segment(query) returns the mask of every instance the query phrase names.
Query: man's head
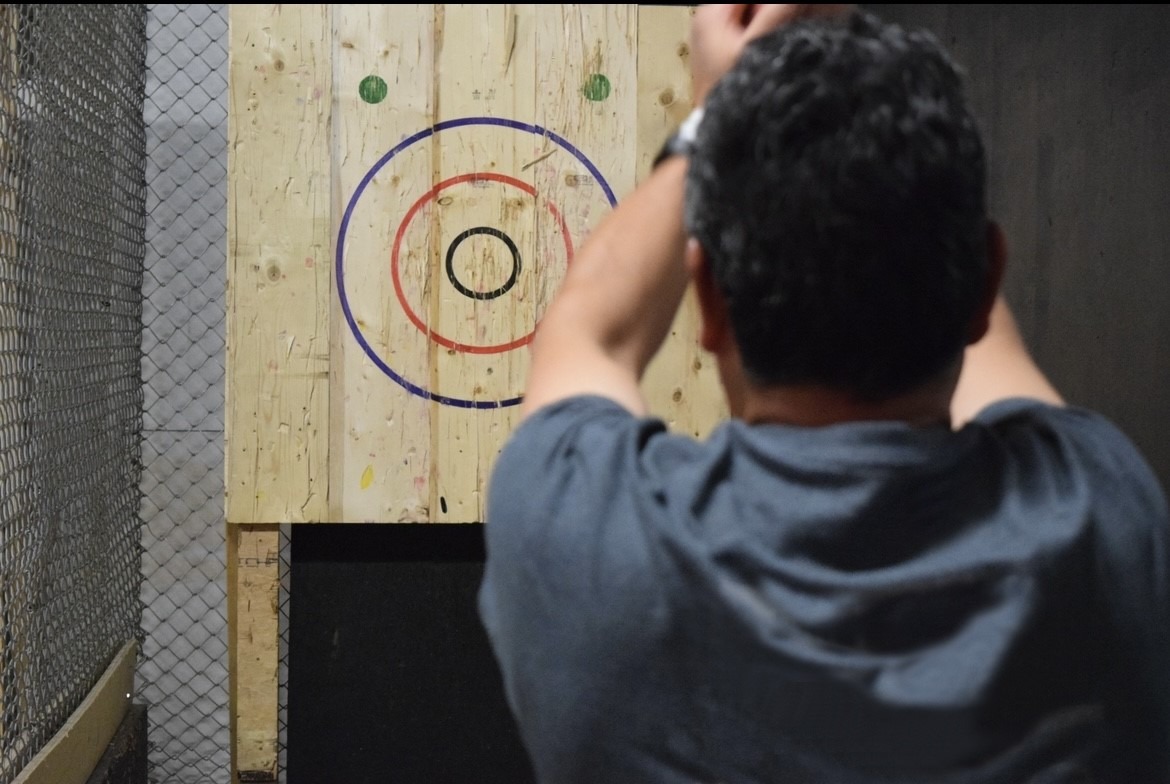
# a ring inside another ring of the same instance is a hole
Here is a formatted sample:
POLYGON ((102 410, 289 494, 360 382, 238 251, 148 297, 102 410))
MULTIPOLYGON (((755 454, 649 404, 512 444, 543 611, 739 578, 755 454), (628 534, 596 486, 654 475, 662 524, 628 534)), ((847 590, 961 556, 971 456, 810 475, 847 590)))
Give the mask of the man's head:
POLYGON ((700 245, 725 305, 745 375, 756 385, 816 385, 838 389, 865 400, 881 401, 910 391, 952 367, 966 344, 976 337, 991 295, 983 145, 965 98, 958 69, 933 36, 881 23, 868 13, 856 12, 846 21, 808 21, 786 26, 750 43, 736 65, 710 92, 689 170, 686 203, 687 229, 700 245))

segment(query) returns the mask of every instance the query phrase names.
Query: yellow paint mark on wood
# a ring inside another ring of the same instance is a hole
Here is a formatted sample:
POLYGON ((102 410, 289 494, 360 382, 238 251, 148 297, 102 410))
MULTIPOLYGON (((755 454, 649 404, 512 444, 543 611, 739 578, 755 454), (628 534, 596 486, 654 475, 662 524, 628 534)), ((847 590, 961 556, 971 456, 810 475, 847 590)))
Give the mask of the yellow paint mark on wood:
POLYGON ((398 144, 434 126, 432 77, 435 13, 434 5, 357 5, 338 6, 334 30, 338 42, 334 79, 337 88, 332 126, 335 134, 337 199, 352 217, 343 236, 338 225, 335 240, 340 246, 344 279, 334 283, 344 293, 364 347, 340 313, 332 323, 333 366, 331 382, 330 453, 331 519, 343 522, 424 522, 430 519, 427 478, 431 464, 432 402, 411 392, 384 372, 378 361, 405 382, 426 388, 430 372, 430 339, 407 316, 400 305, 390 262, 398 230, 405 223, 399 276, 412 307, 423 310, 428 293, 417 282, 426 262, 417 254, 425 246, 427 210, 435 207, 424 202, 412 220, 406 220, 410 207, 433 188, 430 143, 425 139, 407 146, 377 166, 398 144), (388 81, 387 99, 372 105, 361 99, 358 85, 372 73, 388 81), (380 468, 365 491, 354 481, 377 454, 380 468))

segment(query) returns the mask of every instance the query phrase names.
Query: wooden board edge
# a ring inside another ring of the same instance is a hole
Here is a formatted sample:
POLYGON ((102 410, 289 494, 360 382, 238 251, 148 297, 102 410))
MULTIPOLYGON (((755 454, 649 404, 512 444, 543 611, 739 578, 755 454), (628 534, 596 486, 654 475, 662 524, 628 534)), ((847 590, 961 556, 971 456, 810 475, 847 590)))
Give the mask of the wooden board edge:
POLYGON ((102 757, 128 710, 132 697, 138 650, 138 641, 129 641, 121 648, 90 692, 61 728, 21 771, 12 784, 85 784, 102 757))

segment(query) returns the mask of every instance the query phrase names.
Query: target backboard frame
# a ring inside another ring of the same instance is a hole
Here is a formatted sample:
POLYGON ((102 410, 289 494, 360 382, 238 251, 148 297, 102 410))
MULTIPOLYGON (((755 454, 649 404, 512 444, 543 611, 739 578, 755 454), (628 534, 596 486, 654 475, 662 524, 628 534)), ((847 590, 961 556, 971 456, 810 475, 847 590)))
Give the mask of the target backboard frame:
MULTIPOLYGON (((645 170, 655 149, 691 108, 687 64, 688 7, 621 5, 240 5, 231 7, 229 203, 227 511, 228 523, 363 522, 479 522, 483 516, 484 487, 492 462, 515 422, 527 369, 527 345, 575 250, 645 170)), ((678 429, 700 435, 726 412, 712 369, 694 343, 696 317, 689 297, 666 346, 648 374, 645 388, 653 409, 678 429)))
MULTIPOLYGON (((558 249, 576 244, 645 171, 662 140, 691 110, 687 65, 690 7, 619 5, 231 5, 229 9, 228 284, 225 448, 232 780, 278 781, 280 524, 307 522, 476 522, 482 520, 483 488, 493 459, 516 421, 515 400, 527 367, 524 340, 568 263, 558 249), (495 158, 453 134, 468 118, 507 128, 529 144, 497 145, 495 158), (476 277, 465 253, 496 256, 504 261, 503 278, 476 277), (485 218, 471 202, 495 186, 497 212, 485 218), (489 376, 469 360, 495 357, 493 388, 480 382, 489 376), (509 287, 511 248, 502 235, 515 245, 520 269, 509 287), (462 210, 464 221, 434 215, 437 207, 462 210), (391 317, 404 300, 417 318, 391 317), (378 361, 418 388, 413 391, 387 374, 378 361), (459 314, 482 323, 468 334, 459 314), (410 235, 421 229, 434 232, 434 243, 410 235), (503 299, 527 291, 523 304, 503 299), (399 239, 397 282, 393 254, 399 239)), ((713 368, 695 344, 696 306, 689 294, 643 385, 652 409, 679 431, 702 435, 726 414, 713 368)))

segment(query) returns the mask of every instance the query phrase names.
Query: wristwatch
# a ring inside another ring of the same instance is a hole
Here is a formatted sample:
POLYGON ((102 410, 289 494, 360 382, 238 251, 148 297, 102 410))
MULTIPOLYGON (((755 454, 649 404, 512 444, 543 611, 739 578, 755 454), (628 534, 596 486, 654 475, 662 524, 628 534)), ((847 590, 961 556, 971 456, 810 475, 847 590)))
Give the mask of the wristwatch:
POLYGON ((698 129, 703 117, 703 107, 696 107, 671 135, 667 139, 653 161, 652 169, 657 168, 663 161, 676 155, 689 155, 693 151, 698 129))

